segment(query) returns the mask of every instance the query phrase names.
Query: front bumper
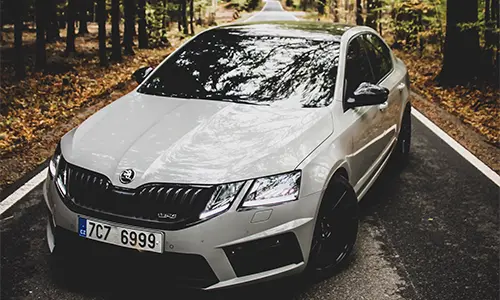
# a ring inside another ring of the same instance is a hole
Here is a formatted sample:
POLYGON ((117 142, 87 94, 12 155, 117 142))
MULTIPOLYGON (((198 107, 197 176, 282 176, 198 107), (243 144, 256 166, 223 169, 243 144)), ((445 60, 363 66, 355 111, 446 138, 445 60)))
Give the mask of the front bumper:
MULTIPOLYGON (((303 197, 298 200, 274 206, 237 211, 238 201, 236 201, 228 211, 218 216, 187 228, 172 231, 162 230, 165 236, 164 252, 161 254, 141 252, 85 239, 78 236, 78 214, 70 210, 62 201, 52 180, 48 177, 44 185, 44 197, 48 207, 50 216, 47 231, 48 244, 52 251, 54 247, 74 246, 78 245, 96 247, 104 251, 119 252, 126 256, 130 255, 141 259, 167 263, 171 269, 183 270, 192 270, 191 274, 180 273, 188 286, 210 290, 232 286, 258 282, 299 273, 304 270, 307 263, 315 222, 315 217, 321 194, 317 193, 303 197), (174 261, 178 268, 171 268, 174 261)), ((120 225, 127 227, 136 227, 125 224, 120 225)), ((108 223, 115 223, 104 220, 108 223)))

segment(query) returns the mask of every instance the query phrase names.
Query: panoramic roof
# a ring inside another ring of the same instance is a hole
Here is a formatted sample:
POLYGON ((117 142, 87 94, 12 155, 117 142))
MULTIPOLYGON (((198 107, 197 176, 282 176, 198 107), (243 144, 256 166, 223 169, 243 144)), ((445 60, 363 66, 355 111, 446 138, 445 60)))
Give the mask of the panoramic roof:
POLYGON ((246 35, 257 36, 282 36, 304 38, 310 39, 333 40, 339 40, 343 33, 353 27, 353 25, 328 23, 322 22, 312 22, 280 21, 263 21, 259 22, 236 23, 215 28, 216 31, 221 30, 240 31, 246 35))

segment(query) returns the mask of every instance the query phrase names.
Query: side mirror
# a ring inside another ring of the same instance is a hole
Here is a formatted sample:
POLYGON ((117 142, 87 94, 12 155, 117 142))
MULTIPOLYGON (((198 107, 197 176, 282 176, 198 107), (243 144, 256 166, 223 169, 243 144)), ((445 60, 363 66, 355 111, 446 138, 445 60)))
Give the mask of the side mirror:
POLYGON ((139 84, 143 82, 144 80, 150 73, 153 69, 152 67, 141 67, 134 72, 132 76, 136 81, 139 84))
POLYGON ((389 93, 388 89, 371 83, 363 82, 359 86, 354 92, 353 97, 347 99, 347 104, 349 108, 355 107, 376 105, 381 104, 387 101, 389 93))

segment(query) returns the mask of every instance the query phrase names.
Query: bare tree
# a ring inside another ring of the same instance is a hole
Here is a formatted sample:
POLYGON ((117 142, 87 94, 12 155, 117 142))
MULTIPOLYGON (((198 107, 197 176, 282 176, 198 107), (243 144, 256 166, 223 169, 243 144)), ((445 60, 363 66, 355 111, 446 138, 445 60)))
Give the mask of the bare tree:
POLYGON ((182 20, 183 32, 184 34, 188 34, 188 30, 187 13, 187 0, 181 0, 181 16, 182 20))
POLYGON ((45 41, 46 43, 45 33, 47 20, 46 19, 47 13, 46 9, 47 7, 44 0, 36 0, 35 6, 36 20, 36 54, 35 69, 38 70, 44 69, 46 65, 46 48, 45 41))
POLYGON ((78 34, 80 35, 84 35, 89 33, 87 25, 88 17, 88 10, 89 6, 88 4, 88 0, 78 0, 79 2, 79 29, 78 34))
POLYGON ((359 25, 363 25, 364 23, 364 21, 362 15, 362 1, 360 0, 356 0, 356 24, 359 25))
POLYGON ((145 12, 146 0, 138 0, 138 30, 139 48, 148 48, 148 36, 146 26, 146 19, 145 12))
POLYGON ((377 23, 379 10, 381 6, 381 1, 379 0, 368 0, 367 3, 367 14, 365 22, 365 25, 377 30, 377 23))
POLYGON ((499 55, 500 52, 494 50, 499 46, 498 35, 499 22, 498 11, 498 2, 493 0, 485 0, 485 32, 484 36, 485 40, 485 55, 483 73, 484 77, 489 80, 498 83, 498 73, 499 57, 495 53, 496 51, 499 55))
POLYGON ((121 61, 122 57, 121 51, 120 38, 119 24, 120 20, 120 0, 111 0, 111 12, 112 34, 112 50, 111 59, 114 61, 121 61))
POLYGON ((124 0, 124 12, 125 24, 123 41, 124 47, 124 53, 128 55, 134 55, 133 45, 133 41, 135 22, 135 9, 136 9, 134 0, 124 0))
POLYGON ((66 52, 67 54, 76 52, 75 43, 75 20, 76 4, 76 0, 68 0, 67 13, 68 18, 67 29, 66 48, 66 52))
POLYGON ((460 24, 467 23, 475 23, 478 19, 478 4, 477 0, 463 0, 461 1, 447 1, 447 18, 443 63, 442 69, 437 79, 442 85, 450 85, 465 84, 473 82, 477 78, 480 53, 479 40, 479 35, 476 28, 464 29, 460 28, 460 24))
POLYGON ((56 0, 48 0, 46 4, 47 6, 47 13, 46 34, 47 42, 53 42, 61 39, 60 37, 58 20, 57 11, 57 5, 56 0))
POLYGON ((195 34, 194 29, 194 0, 190 0, 190 30, 192 35, 194 35, 195 34))
POLYGON ((106 7, 105 9, 106 4, 106 0, 97 0, 97 15, 99 27, 98 29, 99 49, 99 57, 100 65, 103 66, 107 66, 108 62, 106 50, 106 7))
POLYGON ((22 14, 24 7, 24 0, 18 0, 14 2, 13 16, 14 18, 14 40, 16 55, 15 70, 16 76, 19 80, 25 78, 26 73, 25 71, 23 51, 22 46, 22 42, 23 26, 24 26, 22 18, 22 14))

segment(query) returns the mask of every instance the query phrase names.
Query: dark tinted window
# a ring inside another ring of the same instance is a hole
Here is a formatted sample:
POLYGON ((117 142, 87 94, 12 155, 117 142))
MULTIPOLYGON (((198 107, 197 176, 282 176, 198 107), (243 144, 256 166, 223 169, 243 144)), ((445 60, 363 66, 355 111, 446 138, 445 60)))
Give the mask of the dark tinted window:
POLYGON ((346 88, 345 95, 346 99, 350 98, 358 87, 362 82, 368 82, 372 83, 374 80, 366 52, 362 46, 360 42, 360 36, 350 42, 348 46, 347 54, 346 59, 346 72, 345 76, 346 84, 346 88))
POLYGON ((337 70, 339 47, 339 37, 323 34, 312 34, 306 37, 287 32, 275 33, 272 26, 262 30, 238 28, 212 30, 200 35, 168 59, 147 81, 138 91, 142 93, 173 97, 206 99, 268 105, 273 104, 282 104, 307 107, 316 107, 328 105, 333 96, 337 70))
POLYGON ((371 65, 374 73, 375 79, 375 84, 377 83, 384 77, 392 70, 392 62, 389 48, 380 40, 380 38, 372 34, 367 34, 363 36, 366 42, 365 44, 370 60, 371 65))

